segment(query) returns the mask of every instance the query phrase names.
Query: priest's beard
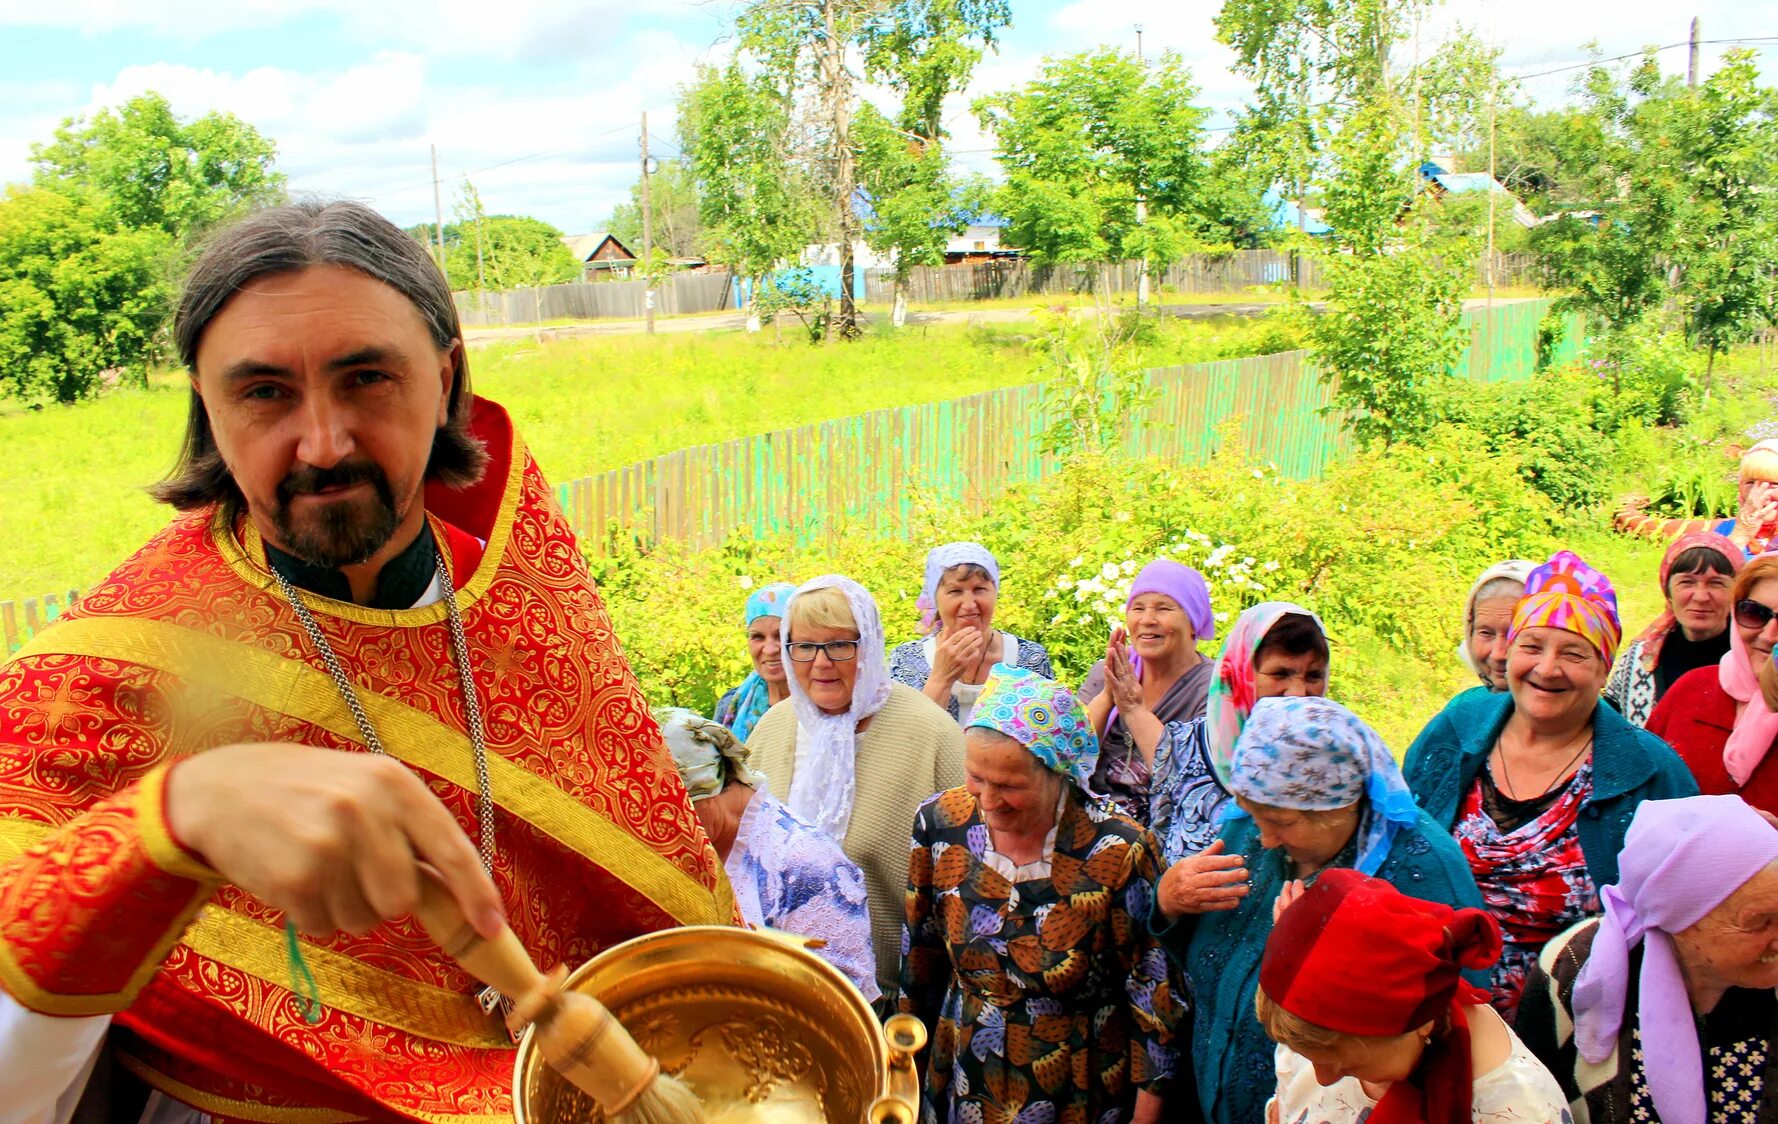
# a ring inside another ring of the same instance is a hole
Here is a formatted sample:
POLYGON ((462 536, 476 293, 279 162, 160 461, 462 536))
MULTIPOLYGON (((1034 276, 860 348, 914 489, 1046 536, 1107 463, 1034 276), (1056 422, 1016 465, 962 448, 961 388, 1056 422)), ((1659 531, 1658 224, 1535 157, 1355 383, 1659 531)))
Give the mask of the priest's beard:
POLYGON ((366 562, 387 544, 401 522, 393 491, 385 473, 371 461, 344 462, 326 470, 305 465, 289 473, 277 488, 277 506, 271 517, 285 550, 313 565, 335 569, 366 562), (367 496, 345 497, 323 505, 307 504, 302 515, 293 514, 290 502, 297 496, 316 493, 331 488, 361 483, 370 483, 373 493, 367 496))

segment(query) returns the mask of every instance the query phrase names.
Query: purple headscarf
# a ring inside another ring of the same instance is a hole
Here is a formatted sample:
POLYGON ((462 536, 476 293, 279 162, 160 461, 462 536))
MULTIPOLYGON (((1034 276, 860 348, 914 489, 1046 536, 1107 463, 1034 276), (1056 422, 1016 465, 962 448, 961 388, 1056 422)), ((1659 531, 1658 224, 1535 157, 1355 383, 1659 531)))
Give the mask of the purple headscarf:
POLYGON ((1671 934, 1690 928, 1778 857, 1778 830, 1738 796, 1703 796, 1643 802, 1637 809, 1620 854, 1620 881, 1600 891, 1604 912, 1587 961, 1576 981, 1573 997, 1576 1046, 1583 1059, 1595 1066, 1609 1057, 1618 1044, 1628 986, 1630 951, 1639 943, 1645 945, 1639 979, 1639 1029, 1644 1044, 1643 1067, 1656 1114, 1665 1124, 1705 1124, 1707 1116, 1701 1052, 1692 1008, 1671 934))
MULTIPOLYGON (((1173 600, 1185 614, 1194 634, 1194 643, 1215 638, 1215 622, 1206 581, 1197 570, 1169 559, 1157 559, 1144 567, 1133 581, 1126 602, 1126 613, 1138 596, 1145 594, 1161 594, 1173 600)), ((1141 657, 1131 652, 1132 669, 1140 679, 1143 667, 1141 657)), ((1114 706, 1108 715, 1106 730, 1117 720, 1119 710, 1114 706)))
POLYGON ((1197 641, 1215 640, 1215 624, 1207 584, 1199 571, 1170 559, 1157 559, 1143 568, 1132 583, 1126 603, 1126 611, 1138 596, 1144 594, 1161 594, 1175 601, 1186 615, 1197 641))

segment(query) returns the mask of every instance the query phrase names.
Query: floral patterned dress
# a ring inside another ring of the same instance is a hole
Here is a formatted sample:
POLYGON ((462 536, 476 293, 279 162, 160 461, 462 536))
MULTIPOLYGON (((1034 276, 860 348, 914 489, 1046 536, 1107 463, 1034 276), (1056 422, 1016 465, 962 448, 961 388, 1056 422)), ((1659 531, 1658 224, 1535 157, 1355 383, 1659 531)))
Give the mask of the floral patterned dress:
POLYGON ((1113 1124, 1129 1115, 1136 1089, 1175 1075, 1177 1059, 1170 1040, 1181 1013, 1168 980, 1168 962, 1148 932, 1157 869, 1154 838, 1133 821, 1087 802, 1071 784, 1065 795, 1047 860, 1017 869, 994 852, 976 801, 961 787, 937 795, 922 806, 914 826, 903 950, 900 1009, 923 1019, 931 1036, 922 1109, 922 1124, 1113 1124))
POLYGON ((1485 766, 1465 798, 1454 834, 1467 859, 1487 909, 1501 925, 1504 951, 1490 979, 1491 1004, 1509 1023, 1514 1020, 1527 975, 1547 942, 1568 927, 1601 911, 1598 892, 1589 873, 1578 835, 1578 814, 1592 793, 1592 764, 1589 760, 1576 772, 1554 801, 1531 819, 1506 830, 1488 810, 1492 780, 1485 766))

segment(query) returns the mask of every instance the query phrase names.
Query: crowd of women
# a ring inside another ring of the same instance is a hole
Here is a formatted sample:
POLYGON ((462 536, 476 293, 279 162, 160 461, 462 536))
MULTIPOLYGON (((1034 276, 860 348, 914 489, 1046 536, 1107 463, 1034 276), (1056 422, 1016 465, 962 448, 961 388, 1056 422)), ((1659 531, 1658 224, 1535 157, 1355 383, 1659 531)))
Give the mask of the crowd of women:
POLYGON ((929 552, 922 593, 923 635, 891 650, 872 594, 840 575, 763 588, 747 600, 743 623, 755 670, 705 718, 681 709, 659 713, 667 740, 749 923, 823 937, 826 957, 876 1004, 926 1021, 923 1121, 1092 1124, 1198 1118, 1218 1124, 1461 1124, 1465 1121, 1778 1121, 1778 754, 1778 551, 1765 551, 1778 506, 1778 452, 1743 462, 1743 519, 1676 538, 1658 571, 1666 610, 1625 648, 1613 582, 1572 552, 1490 567, 1470 590, 1459 655, 1479 681, 1428 722, 1400 764, 1375 731, 1339 701, 1328 630, 1308 607, 1273 601, 1245 609, 1220 641, 1204 578, 1170 559, 1151 562, 1132 582, 1122 624, 1076 692, 1058 682, 1043 646, 995 628, 999 565, 979 544, 951 543, 929 552))

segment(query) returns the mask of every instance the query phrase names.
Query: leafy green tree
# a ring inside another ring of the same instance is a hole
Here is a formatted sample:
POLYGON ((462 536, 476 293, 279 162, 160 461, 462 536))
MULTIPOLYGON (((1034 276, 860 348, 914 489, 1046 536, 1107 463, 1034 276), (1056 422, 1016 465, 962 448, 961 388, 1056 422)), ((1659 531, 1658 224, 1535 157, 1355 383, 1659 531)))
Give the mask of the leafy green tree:
POLYGON ((282 200, 285 178, 273 170, 276 145, 232 114, 212 112, 189 122, 180 121, 163 95, 150 92, 132 99, 116 109, 103 109, 90 119, 68 118, 57 130, 51 143, 33 145, 36 182, 42 187, 90 189, 107 195, 117 222, 127 229, 156 228, 185 241, 249 207, 282 200))
POLYGON ((985 49, 995 47, 999 32, 1011 23, 1011 6, 1008 0, 899 0, 881 7, 873 16, 863 21, 858 38, 863 51, 865 77, 883 82, 902 97, 901 127, 930 141, 946 136, 940 117, 945 98, 965 88, 985 49))
MULTIPOLYGON (((654 244, 672 258, 696 258, 704 255, 696 179, 686 160, 663 160, 651 176, 652 233, 654 244)), ((625 244, 641 252, 643 231, 642 188, 639 180, 630 189, 630 201, 616 206, 606 224, 606 229, 625 244)))
MULTIPOLYGON (((1495 130, 1494 161, 1498 181, 1540 215, 1559 209, 1585 209, 1594 205, 1592 170, 1604 144, 1600 120, 1583 106, 1566 106, 1542 111, 1512 104, 1499 111, 1495 130)), ((1459 154, 1465 168, 1487 167, 1488 159, 1485 135, 1459 154)))
POLYGON ((972 217, 982 209, 989 190, 984 180, 961 180, 951 173, 941 143, 899 130, 872 105, 864 103, 856 120, 861 169, 860 186, 865 200, 864 235, 871 247, 893 260, 895 291, 892 322, 899 327, 904 321, 907 282, 914 266, 942 264, 949 238, 965 229, 972 217))
POLYGON ((781 260, 794 260, 815 236, 817 205, 808 169, 792 157, 790 96, 763 76, 749 75, 733 60, 725 67, 700 66, 695 81, 679 90, 678 137, 696 185, 702 231, 708 252, 758 289, 759 280, 781 260))
POLYGON ((179 249, 171 234, 158 228, 131 229, 120 221, 107 198, 93 191, 14 186, 0 197, 0 394, 33 403, 67 403, 96 395, 110 381, 146 382, 146 369, 158 356, 162 329, 173 294, 179 249))
POLYGON ((1673 257, 1677 266, 1677 296, 1692 339, 1706 352, 1705 389, 1706 400, 1716 357, 1778 314, 1778 175, 1778 90, 1759 87, 1754 52, 1737 48, 1725 54, 1725 64, 1698 88, 1683 95, 1684 112, 1676 123, 1688 205, 1674 228, 1673 257))
POLYGON ((1198 92, 1183 61, 1171 52, 1148 66, 1126 52, 1101 48, 1046 61, 1036 78, 1020 90, 978 100, 974 106, 985 127, 995 134, 1006 179, 994 205, 1009 221, 1008 239, 1042 263, 1145 259, 1158 269, 1194 247, 1230 241, 1205 214, 1210 168, 1201 143, 1206 110, 1193 104, 1198 92))

